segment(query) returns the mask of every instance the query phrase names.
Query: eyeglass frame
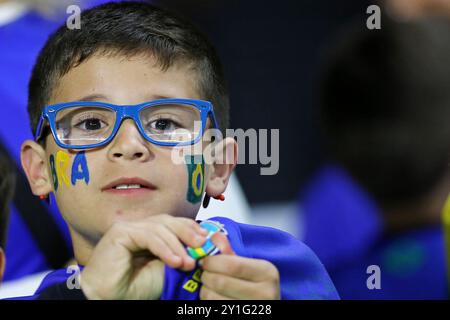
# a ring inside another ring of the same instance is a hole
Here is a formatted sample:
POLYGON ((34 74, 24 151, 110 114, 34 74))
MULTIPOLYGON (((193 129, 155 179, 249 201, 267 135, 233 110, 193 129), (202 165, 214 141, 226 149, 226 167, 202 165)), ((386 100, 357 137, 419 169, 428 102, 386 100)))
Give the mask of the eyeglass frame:
POLYGON ((202 137, 206 129, 207 118, 211 117, 212 123, 215 129, 219 129, 212 103, 205 100, 174 98, 162 99, 153 100, 138 104, 132 105, 117 105, 105 102, 91 101, 75 101, 56 104, 46 106, 42 112, 35 134, 35 141, 39 141, 43 134, 45 121, 48 122, 54 139, 57 145, 64 149, 88 149, 100 147, 106 145, 112 141, 116 135, 122 123, 126 119, 132 119, 135 123, 141 135, 148 141, 155 145, 172 147, 177 146, 183 146, 196 144, 202 137), (201 130, 197 137, 191 141, 175 142, 170 142, 158 141, 151 138, 146 134, 139 117, 140 111, 146 107, 158 106, 163 104, 183 104, 193 106, 200 111, 200 119, 202 123, 201 130), (103 141, 95 144, 83 145, 68 145, 61 142, 57 135, 56 120, 56 114, 63 109, 70 108, 76 106, 83 106, 102 107, 112 110, 116 113, 116 118, 114 127, 109 137, 103 141))

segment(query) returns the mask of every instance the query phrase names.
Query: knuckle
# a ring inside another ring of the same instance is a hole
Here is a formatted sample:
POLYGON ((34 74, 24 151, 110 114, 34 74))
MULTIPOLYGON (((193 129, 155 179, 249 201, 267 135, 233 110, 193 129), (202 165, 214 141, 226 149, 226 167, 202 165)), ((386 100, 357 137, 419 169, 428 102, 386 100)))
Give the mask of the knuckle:
POLYGON ((129 226, 130 225, 126 222, 122 221, 118 221, 114 222, 109 231, 115 235, 119 235, 122 234, 128 230, 129 226))
POLYGON ((266 274, 268 279, 272 280, 273 281, 278 281, 279 277, 279 272, 275 265, 267 261, 262 261, 262 262, 264 265, 264 274, 266 274))
POLYGON ((192 233, 193 231, 191 230, 195 228, 197 224, 194 220, 187 218, 179 218, 178 220, 180 224, 183 228, 188 228, 192 233))
POLYGON ((265 261, 265 274, 267 275, 266 280, 263 284, 265 290, 261 290, 261 299, 266 300, 279 299, 280 294, 279 291, 279 285, 280 277, 279 272, 275 265, 269 262, 265 261))
POLYGON ((210 297, 211 296, 210 291, 207 287, 203 286, 202 287, 200 291, 200 299, 204 300, 208 300, 210 297))
POLYGON ((150 234, 157 236, 161 236, 165 230, 165 226, 159 223, 149 223, 145 225, 142 230, 147 232, 150 234))
POLYGON ((221 276, 208 272, 204 273, 202 276, 202 282, 208 286, 208 287, 213 288, 216 290, 222 290, 224 287, 224 280, 221 276))
POLYGON ((214 287, 219 291, 224 291, 226 289, 227 285, 226 279, 224 277, 220 276, 214 276, 214 281, 213 279, 214 287))
POLYGON ((201 277, 200 276, 201 282, 201 283, 206 284, 210 283, 209 282, 209 274, 211 274, 207 271, 203 271, 201 277))
POLYGON ((152 217, 153 219, 159 221, 163 223, 166 223, 170 221, 170 218, 173 218, 169 215, 164 213, 165 214, 160 214, 154 217, 152 217))
POLYGON ((168 219, 172 217, 170 215, 166 213, 162 213, 161 216, 163 219, 168 219))
POLYGON ((242 274, 244 270, 244 266, 242 262, 238 260, 234 260, 232 263, 227 261, 224 264, 227 269, 229 269, 232 274, 242 274))

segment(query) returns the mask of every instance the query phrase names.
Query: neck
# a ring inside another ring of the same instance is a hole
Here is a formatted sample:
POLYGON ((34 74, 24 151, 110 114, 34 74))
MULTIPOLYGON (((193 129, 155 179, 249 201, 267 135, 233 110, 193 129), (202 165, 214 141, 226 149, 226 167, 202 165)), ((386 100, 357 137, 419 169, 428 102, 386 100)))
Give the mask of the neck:
POLYGON ((75 259, 78 264, 85 266, 91 256, 96 244, 95 241, 88 240, 88 239, 70 227, 69 226, 73 246, 75 259))

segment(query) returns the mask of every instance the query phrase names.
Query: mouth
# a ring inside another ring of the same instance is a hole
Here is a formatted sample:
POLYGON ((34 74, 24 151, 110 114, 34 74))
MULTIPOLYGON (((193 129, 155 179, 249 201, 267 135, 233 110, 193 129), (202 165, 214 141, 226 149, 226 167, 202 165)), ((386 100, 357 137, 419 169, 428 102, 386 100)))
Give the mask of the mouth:
POLYGON ((122 195, 130 195, 146 193, 156 190, 156 187, 148 181, 144 179, 135 177, 136 178, 121 178, 113 181, 102 188, 102 192, 105 192, 122 195))

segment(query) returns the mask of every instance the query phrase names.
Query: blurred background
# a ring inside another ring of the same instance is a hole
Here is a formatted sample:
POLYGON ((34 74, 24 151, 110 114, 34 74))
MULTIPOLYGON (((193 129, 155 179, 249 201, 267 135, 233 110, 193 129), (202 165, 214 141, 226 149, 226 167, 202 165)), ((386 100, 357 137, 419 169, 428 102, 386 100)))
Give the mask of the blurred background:
MULTIPOLYGON (((450 140, 445 121, 450 106, 447 93, 450 80, 449 46, 450 34, 445 21, 450 12, 450 0, 390 0, 382 1, 348 0, 344 1, 318 0, 239 1, 235 0, 150 0, 189 19, 208 35, 221 57, 229 85, 231 105, 231 128, 280 129, 279 172, 271 176, 260 175, 261 165, 239 164, 224 203, 214 203, 199 216, 228 215, 239 221, 281 228, 306 242, 325 264, 343 299, 447 299, 448 295, 445 272, 445 251, 441 221, 442 208, 450 190, 448 167, 450 140), (366 271, 369 265, 379 265, 382 273, 382 290, 368 290, 366 280, 369 275, 366 271), (366 24, 368 17, 367 8, 374 4, 381 6, 381 30, 368 30, 366 24), (439 21, 421 24, 427 18, 439 21)), ((68 232, 53 203, 48 207, 32 196, 22 174, 18 160, 21 141, 31 137, 26 113, 27 85, 34 60, 49 34, 67 18, 66 7, 73 3, 84 9, 106 1, 0 0, 0 86, 1 112, 0 139, 2 148, 17 164, 16 194, 13 201, 6 250, 8 261, 0 296, 35 285, 36 279, 49 270, 66 264, 72 256, 68 232)))

